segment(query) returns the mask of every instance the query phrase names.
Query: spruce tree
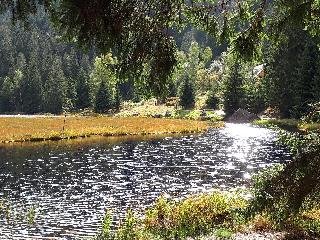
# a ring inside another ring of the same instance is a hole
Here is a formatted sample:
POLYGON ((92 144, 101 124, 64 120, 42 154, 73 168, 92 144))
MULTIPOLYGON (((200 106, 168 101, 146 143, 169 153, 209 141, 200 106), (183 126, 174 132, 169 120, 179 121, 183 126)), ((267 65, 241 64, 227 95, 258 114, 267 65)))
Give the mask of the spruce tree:
POLYGON ((223 98, 224 108, 227 118, 231 115, 237 110, 242 107, 243 93, 242 85, 243 83, 243 78, 240 71, 240 64, 237 60, 233 60, 232 58, 230 65, 231 65, 226 73, 224 81, 224 91, 223 98))
POLYGON ((100 83, 100 84, 95 100, 95 112, 102 113, 104 113, 111 109, 112 109, 113 105, 112 96, 112 94, 110 90, 104 80, 100 83))
POLYGON ((68 101, 66 106, 69 110, 73 110, 78 107, 77 106, 77 90, 79 78, 78 80, 79 71, 79 67, 80 68, 78 59, 77 54, 74 48, 71 48, 70 51, 66 52, 63 57, 63 64, 62 69, 64 73, 66 79, 67 87, 67 97, 68 101))
POLYGON ((16 111, 15 105, 16 93, 18 87, 17 83, 17 79, 23 74, 19 71, 17 72, 16 72, 15 76, 11 78, 9 77, 5 77, 0 91, 0 108, 2 112, 11 112, 16 111))
POLYGON ((42 81, 37 62, 37 57, 36 52, 32 52, 30 58, 29 63, 27 69, 27 73, 22 82, 21 83, 21 90, 22 108, 23 112, 30 114, 37 113, 41 111, 42 95, 42 81))
POLYGON ((182 83, 179 94, 180 100, 180 104, 183 108, 188 109, 193 108, 195 104, 195 92, 193 84, 190 79, 188 74, 184 74, 182 81, 182 83))
POLYGON ((67 88, 66 79, 62 70, 61 61, 61 60, 56 56, 52 64, 52 66, 49 72, 48 78, 45 84, 44 97, 44 110, 51 113, 58 114, 64 111, 65 110, 69 110, 65 108, 68 104, 67 93, 67 88))
POLYGON ((77 99, 76 103, 77 109, 83 109, 87 108, 91 106, 91 99, 90 94, 91 96, 91 90, 89 82, 89 76, 87 72, 82 68, 81 68, 78 74, 78 80, 76 90, 77 95, 77 99))

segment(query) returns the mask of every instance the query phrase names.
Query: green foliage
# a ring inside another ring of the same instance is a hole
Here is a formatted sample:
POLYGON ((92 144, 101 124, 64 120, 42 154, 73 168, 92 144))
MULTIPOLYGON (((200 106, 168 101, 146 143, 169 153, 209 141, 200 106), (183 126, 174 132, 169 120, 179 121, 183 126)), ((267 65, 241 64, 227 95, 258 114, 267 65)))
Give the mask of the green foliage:
POLYGON ((296 219, 303 211, 320 208, 318 204, 320 199, 319 170, 318 166, 320 163, 320 142, 319 135, 315 133, 311 133, 303 136, 296 133, 292 134, 287 133, 281 135, 282 142, 288 144, 296 155, 295 159, 284 167, 278 166, 266 170, 259 176, 255 178, 253 188, 253 198, 249 204, 248 211, 249 216, 253 216, 257 214, 266 214, 276 226, 283 226, 290 220, 296 219))
MULTIPOLYGON (((101 233, 97 236, 97 240, 127 240, 142 239, 146 239, 144 238, 140 238, 140 237, 142 233, 139 231, 138 226, 138 219, 134 216, 134 212, 132 210, 128 210, 126 214, 126 216, 122 223, 120 221, 119 227, 113 231, 112 229, 111 231, 112 224, 111 219, 112 221, 112 216, 110 212, 107 211, 107 212, 102 223, 102 229, 101 233)), ((145 235, 145 233, 142 234, 145 235)))
POLYGON ((216 95, 216 89, 214 89, 210 91, 209 94, 209 95, 206 101, 206 106, 209 108, 213 109, 217 109, 218 107, 219 102, 219 98, 216 95))
MULTIPOLYGON (((258 175, 254 176, 253 180, 252 191, 253 198, 249 204, 247 211, 247 217, 253 217, 264 210, 265 207, 273 202, 273 196, 269 194, 269 192, 265 190, 272 187, 271 184, 272 184, 271 179, 272 179, 278 176, 281 171, 283 171, 283 166, 279 164, 261 171, 258 175)), ((279 212, 279 213, 281 217, 282 212, 279 212)), ((265 210, 269 213, 269 209, 265 210)), ((280 216, 276 216, 274 217, 278 217, 280 216)))
POLYGON ((298 67, 296 70, 295 93, 294 98, 295 104, 293 112, 293 116, 298 118, 306 114, 311 111, 310 104, 318 100, 313 97, 317 94, 313 92, 319 90, 314 88, 317 84, 316 73, 317 75, 317 62, 320 61, 320 52, 315 42, 310 39, 306 39, 303 51, 299 57, 298 67))
POLYGON ((180 104, 183 108, 188 109, 193 108, 195 104, 195 92, 193 84, 191 81, 191 80, 188 75, 185 75, 182 81, 182 82, 179 93, 180 100, 180 104))
MULTIPOLYGON (((212 111, 193 110, 188 110, 183 109, 174 111, 172 117, 174 118, 181 119, 200 120, 209 120, 213 122, 218 122, 223 120, 222 117, 216 114, 212 111), (206 116, 202 116, 203 112, 204 113, 204 111, 206 116)), ((223 124, 221 121, 221 125, 218 126, 223 126, 223 124)))
POLYGON ((104 113, 111 109, 112 109, 113 105, 112 94, 109 88, 106 84, 104 80, 101 83, 96 96, 95 101, 95 111, 99 113, 104 113))
POLYGON ((77 97, 76 100, 76 107, 79 109, 84 109, 89 107, 92 105, 91 98, 92 98, 91 94, 91 90, 90 81, 89 77, 83 68, 81 68, 79 73, 78 76, 78 80, 79 78, 76 88, 77 97))
POLYGON ((112 222, 112 216, 110 212, 108 211, 107 211, 104 217, 102 224, 102 231, 100 235, 100 239, 101 238, 105 240, 113 239, 112 238, 111 226, 112 222))
POLYGON ((294 29, 288 33, 288 38, 287 42, 283 43, 278 47, 273 47, 269 46, 267 57, 266 72, 266 95, 268 104, 274 107, 278 107, 282 118, 299 118, 306 114, 310 109, 309 104, 318 101, 313 97, 317 94, 314 92, 317 84, 316 71, 316 67, 320 53, 315 44, 314 40, 304 31, 294 29))
POLYGON ((228 60, 229 61, 226 66, 227 68, 225 74, 224 72, 223 87, 223 99, 224 109, 227 117, 231 115, 242 106, 243 92, 243 87, 242 89, 243 82, 243 78, 240 67, 240 63, 237 59, 230 56, 228 60))
POLYGON ((119 112, 121 107, 121 96, 119 88, 119 85, 117 85, 114 99, 114 106, 113 106, 115 110, 115 111, 119 112))
MULTIPOLYGON (((177 51, 177 64, 174 71, 172 76, 172 80, 178 90, 183 83, 185 77, 188 76, 194 85, 195 91, 198 93, 203 93, 213 88, 215 84, 215 76, 213 72, 211 72, 209 68, 207 68, 212 58, 212 51, 209 47, 203 48, 195 41, 192 41, 186 45, 190 47, 184 51, 177 51)), ((173 84, 170 81, 169 84, 173 84)))
POLYGON ((0 112, 23 112, 31 114, 45 111, 54 113, 61 112, 61 103, 57 110, 50 106, 55 94, 60 96, 65 94, 63 101, 63 110, 75 110, 84 108, 92 105, 91 101, 92 91, 90 87, 89 78, 93 53, 80 53, 80 50, 75 50, 75 46, 68 44, 62 44, 49 22, 49 15, 40 9, 36 15, 29 18, 29 27, 25 28, 20 24, 13 25, 9 20, 7 15, 0 16, 0 54, 2 57, 0 59, 0 112), (63 91, 49 93, 48 87, 56 85, 56 87, 61 86, 61 78, 65 79, 63 85, 63 91), (57 57, 60 62, 57 67, 57 57), (90 97, 88 100, 88 90, 90 97))
POLYGON ((244 82, 243 85, 243 93, 244 98, 243 100, 244 108, 253 113, 258 114, 264 111, 267 107, 266 96, 265 96, 267 91, 264 77, 262 79, 256 76, 245 76, 244 82))
POLYGON ((62 65, 61 60, 57 57, 56 57, 50 70, 48 76, 48 78, 45 84, 44 89, 44 105, 43 107, 45 112, 49 112, 57 114, 64 112, 62 111, 68 110, 68 104, 67 106, 68 101, 67 96, 67 86, 66 79, 62 70, 62 65))
POLYGON ((114 68, 115 63, 116 64, 117 60, 113 57, 111 53, 107 53, 109 54, 101 55, 100 57, 96 57, 91 75, 90 75, 92 86, 93 84, 94 92, 96 93, 102 81, 104 81, 106 85, 107 83, 111 89, 114 89, 116 84, 117 80, 114 68))
POLYGON ((175 44, 169 34, 172 29, 182 28, 189 23, 204 31, 222 42, 229 42, 238 55, 245 58, 251 58, 259 53, 259 49, 266 38, 276 44, 285 37, 286 30, 295 27, 306 30, 314 36, 319 36, 319 11, 320 5, 318 1, 281 1, 247 0, 240 3, 233 1, 198 1, 190 2, 181 0, 169 1, 151 1, 146 9, 142 0, 133 2, 112 0, 107 2, 93 1, 80 2, 69 0, 54 1, 50 0, 17 0, 16 2, 2 1, 0 11, 9 10, 12 14, 11 18, 27 21, 30 13, 35 13, 43 6, 50 14, 55 25, 65 39, 73 41, 84 47, 95 45, 104 53, 114 49, 118 56, 119 61, 118 65, 121 72, 126 75, 132 73, 136 75, 142 70, 145 63, 150 64, 151 69, 149 73, 150 87, 158 91, 166 85, 166 81, 172 72, 176 62, 175 53, 175 44), (91 18, 94 12, 94 20, 91 18))
POLYGON ((39 70, 35 53, 31 53, 31 54, 25 77, 22 80, 20 84, 21 90, 21 94, 22 108, 23 112, 25 112, 31 114, 36 113, 41 111, 42 93, 42 85, 41 76, 39 70))
POLYGON ((138 232, 136 231, 137 225, 137 219, 134 215, 134 214, 132 210, 128 210, 126 214, 126 217, 123 224, 121 226, 117 231, 116 233, 116 237, 114 237, 118 240, 125 240, 138 239, 138 232))
POLYGON ((232 215, 236 209, 243 207, 245 203, 242 199, 235 196, 234 197, 230 197, 217 193, 210 194, 205 194, 189 198, 181 202, 171 202, 161 197, 152 208, 147 211, 145 221, 145 226, 148 231, 166 238, 167 239, 183 239, 188 236, 196 236, 209 233, 215 228, 226 226, 232 227, 235 215, 232 215))
POLYGON ((317 103, 311 104, 309 106, 311 110, 310 111, 310 112, 303 117, 303 120, 309 123, 320 123, 320 102, 315 102, 317 103))
POLYGON ((273 128, 279 128, 291 131, 298 131, 299 129, 299 127, 300 121, 299 121, 295 119, 263 119, 265 120, 260 120, 254 121, 254 124, 257 125, 273 128))
POLYGON ((4 218, 3 220, 5 220, 8 225, 21 224, 25 224, 31 225, 35 224, 36 220, 36 210, 37 210, 35 206, 32 206, 28 208, 19 209, 15 209, 11 203, 8 199, 0 199, 0 216, 4 218))
POLYGON ((136 218, 134 212, 130 210, 126 213, 126 218, 120 223, 119 227, 111 231, 111 216, 108 211, 104 219, 101 233, 97 237, 98 240, 152 240, 184 239, 188 237, 195 237, 215 232, 217 236, 224 237, 229 237, 232 233, 232 229, 239 224, 237 210, 241 209, 246 205, 246 201, 236 195, 228 196, 224 194, 216 192, 216 193, 198 195, 190 197, 180 202, 170 201, 162 197, 158 199, 155 205, 146 210, 144 219, 140 219, 136 218))
POLYGON ((2 86, 0 94, 1 94, 1 111, 8 112, 12 111, 16 109, 16 107, 20 105, 19 96, 20 91, 19 84, 21 80, 23 77, 22 71, 16 70, 13 77, 14 78, 6 77, 5 76, 2 86))
POLYGON ((30 207, 27 214, 28 224, 31 225, 35 223, 36 210, 34 206, 30 207))
POLYGON ((228 229, 221 228, 215 231, 215 236, 218 238, 227 239, 231 238, 231 237, 233 233, 232 231, 228 229))

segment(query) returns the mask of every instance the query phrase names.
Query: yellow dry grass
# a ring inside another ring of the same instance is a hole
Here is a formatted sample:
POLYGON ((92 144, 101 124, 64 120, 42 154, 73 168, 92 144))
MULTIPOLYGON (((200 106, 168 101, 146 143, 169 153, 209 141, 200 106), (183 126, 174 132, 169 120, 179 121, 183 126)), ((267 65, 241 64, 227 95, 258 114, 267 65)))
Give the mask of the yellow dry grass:
POLYGON ((170 119, 136 118, 137 117, 122 118, 99 116, 101 117, 57 117, 35 118, 0 118, 0 142, 5 143, 10 142, 36 141, 65 139, 91 136, 95 135, 108 136, 140 135, 159 134, 184 133, 192 133, 204 131, 208 128, 208 124, 204 122, 188 120, 170 119))

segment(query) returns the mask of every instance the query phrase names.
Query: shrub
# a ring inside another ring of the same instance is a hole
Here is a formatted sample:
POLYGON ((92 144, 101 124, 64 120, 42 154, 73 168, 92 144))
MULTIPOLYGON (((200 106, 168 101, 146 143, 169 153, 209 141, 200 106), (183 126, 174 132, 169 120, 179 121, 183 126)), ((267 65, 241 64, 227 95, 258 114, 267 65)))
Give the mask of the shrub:
POLYGON ((303 145, 305 149, 300 149, 299 143, 291 140, 295 150, 298 154, 293 161, 289 163, 284 167, 278 165, 262 172, 259 176, 255 178, 253 186, 253 199, 251 200, 247 209, 247 216, 252 217, 258 214, 267 214, 268 218, 277 226, 280 227, 297 218, 299 214, 304 211, 319 207, 318 204, 320 197, 320 173, 319 169, 320 161, 320 151, 310 143, 310 146, 303 145))
POLYGON ((206 234, 212 231, 216 228, 223 227, 233 227, 235 216, 235 210, 241 208, 245 205, 245 201, 243 199, 236 197, 231 197, 218 193, 214 193, 210 194, 204 194, 191 197, 181 202, 171 202, 161 197, 156 203, 155 206, 147 211, 145 221, 146 229, 153 233, 170 239, 183 238, 189 236, 194 236, 206 234))

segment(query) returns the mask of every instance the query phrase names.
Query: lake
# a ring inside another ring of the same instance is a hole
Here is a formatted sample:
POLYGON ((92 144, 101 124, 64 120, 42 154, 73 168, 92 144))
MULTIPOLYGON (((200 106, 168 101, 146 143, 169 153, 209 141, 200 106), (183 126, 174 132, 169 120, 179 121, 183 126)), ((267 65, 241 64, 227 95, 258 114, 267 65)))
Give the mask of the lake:
POLYGON ((0 199, 4 199, 12 206, 10 216, 17 220, 8 224, 4 212, 0 217, 0 235, 5 239, 30 239, 47 237, 61 239, 76 239, 94 236, 97 232, 106 209, 112 210, 114 214, 121 218, 127 209, 143 210, 163 194, 172 199, 181 199, 191 194, 221 190, 229 190, 248 187, 251 177, 260 170, 276 163, 283 163, 291 159, 288 149, 276 143, 277 132, 269 129, 255 127, 245 124, 231 124, 227 123, 225 128, 217 129, 211 129, 207 132, 199 135, 181 136, 118 138, 92 138, 81 140, 4 145, 0 146, 0 199), (29 226, 25 220, 19 220, 20 215, 25 215, 28 209, 34 206, 36 210, 36 220, 34 225, 29 226))

